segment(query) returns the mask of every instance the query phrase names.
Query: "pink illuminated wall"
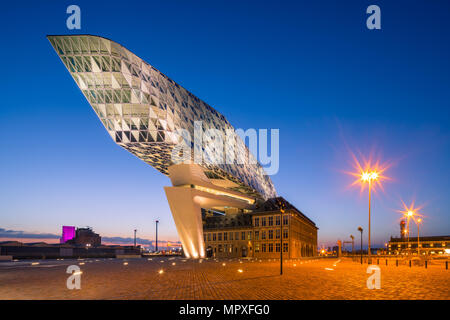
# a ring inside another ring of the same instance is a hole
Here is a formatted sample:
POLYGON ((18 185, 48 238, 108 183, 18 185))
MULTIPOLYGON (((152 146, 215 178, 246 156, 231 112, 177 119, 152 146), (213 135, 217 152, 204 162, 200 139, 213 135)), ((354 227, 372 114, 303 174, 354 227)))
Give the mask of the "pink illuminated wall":
POLYGON ((60 243, 65 243, 69 240, 73 240, 71 239, 75 238, 75 227, 73 226, 63 226, 62 229, 62 236, 60 239, 60 243))

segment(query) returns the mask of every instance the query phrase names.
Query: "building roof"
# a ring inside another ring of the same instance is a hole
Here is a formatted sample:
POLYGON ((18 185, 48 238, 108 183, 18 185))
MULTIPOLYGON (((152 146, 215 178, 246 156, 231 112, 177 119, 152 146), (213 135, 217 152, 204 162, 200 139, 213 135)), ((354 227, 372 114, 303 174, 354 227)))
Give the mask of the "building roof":
POLYGON ((266 212, 272 212, 276 211, 279 212, 280 208, 280 207, 279 203, 284 204, 285 210, 291 210, 295 211, 298 215, 306 220, 316 227, 315 223, 304 214, 298 209, 282 197, 274 197, 276 198, 271 198, 266 201, 255 210, 252 214, 254 214, 266 212))
POLYGON ((252 216, 265 213, 272 213, 276 212, 279 213, 280 208, 278 203, 284 203, 285 209, 288 210, 293 211, 301 217, 317 228, 314 222, 311 220, 299 210, 287 201, 282 197, 278 197, 269 199, 263 203, 254 211, 250 213, 230 214, 231 215, 218 216, 206 217, 205 220, 204 229, 240 228, 251 227, 252 225, 252 216))

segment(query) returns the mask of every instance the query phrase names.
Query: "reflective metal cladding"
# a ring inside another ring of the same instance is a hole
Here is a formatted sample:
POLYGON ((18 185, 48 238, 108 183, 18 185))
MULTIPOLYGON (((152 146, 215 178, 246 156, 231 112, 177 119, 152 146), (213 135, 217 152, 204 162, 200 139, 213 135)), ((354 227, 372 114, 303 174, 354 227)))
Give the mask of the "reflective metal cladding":
MULTIPOLYGON (((87 35, 65 35, 63 36, 48 36, 49 40, 64 64, 112 138, 116 143, 164 174, 168 175, 168 167, 172 165, 171 152, 174 147, 183 138, 177 133, 177 129, 186 129, 193 137, 195 121, 202 121, 203 131, 210 128, 222 130, 234 130, 230 123, 217 111, 153 67, 119 44, 102 37, 87 35)), ((259 198, 265 199, 277 196, 270 178, 266 174, 259 163, 253 164, 212 164, 202 162, 200 166, 208 177, 230 189, 259 198)), ((242 139, 238 138, 238 152, 249 152, 242 139)), ((205 146, 203 151, 207 156, 215 151, 205 146)))

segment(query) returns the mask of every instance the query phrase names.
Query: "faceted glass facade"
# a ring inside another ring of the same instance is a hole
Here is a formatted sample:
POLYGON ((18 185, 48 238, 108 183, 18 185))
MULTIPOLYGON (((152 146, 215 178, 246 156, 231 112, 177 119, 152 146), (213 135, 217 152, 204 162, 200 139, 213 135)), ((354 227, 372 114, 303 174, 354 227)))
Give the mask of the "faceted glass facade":
MULTIPOLYGON (((66 36, 48 36, 49 40, 66 67, 112 138, 116 143, 166 175, 168 174, 167 168, 172 165, 171 152, 173 148, 183 138, 175 131, 179 129, 187 129, 194 138, 194 121, 202 121, 203 131, 211 128, 223 131, 234 129, 223 115, 125 48, 111 40, 96 36, 86 35, 70 35, 66 36)), ((255 160, 254 164, 211 164, 203 162, 201 166, 209 178, 227 180, 233 182, 231 189, 254 196, 266 199, 277 195, 270 179, 259 164, 255 160)), ((236 153, 247 154, 248 150, 241 138, 237 138, 236 153)), ((215 151, 205 140, 203 147, 206 158, 213 155, 215 151)))

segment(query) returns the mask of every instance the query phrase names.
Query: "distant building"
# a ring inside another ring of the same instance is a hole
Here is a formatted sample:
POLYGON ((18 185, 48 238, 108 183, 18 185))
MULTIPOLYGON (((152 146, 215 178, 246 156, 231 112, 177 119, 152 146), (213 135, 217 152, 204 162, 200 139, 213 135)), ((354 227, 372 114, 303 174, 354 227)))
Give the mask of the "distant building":
POLYGON ((100 246, 101 244, 101 238, 99 234, 93 232, 92 228, 87 227, 85 228, 77 228, 75 233, 75 237, 72 239, 66 242, 66 243, 71 244, 82 246, 91 247, 100 246))
POLYGON ((207 256, 220 257, 244 257, 267 258, 280 258, 280 250, 283 250, 283 258, 295 258, 313 256, 317 255, 317 228, 314 222, 284 199, 280 197, 267 200, 259 209, 249 213, 230 213, 226 215, 216 215, 205 212, 204 227, 204 238, 207 256), (281 218, 278 203, 280 199, 285 205, 285 212, 281 218), (282 246, 280 239, 281 231, 283 239, 282 246))
POLYGON ((450 236, 429 236, 416 238, 418 236, 410 237, 408 242, 406 223, 403 219, 400 223, 400 238, 391 237, 390 241, 388 242, 386 250, 389 255, 418 255, 419 252, 421 256, 425 255, 444 254, 450 252, 450 236))
POLYGON ((446 250, 450 250, 450 236, 430 236, 428 237, 419 237, 419 243, 417 237, 410 237, 408 243, 408 239, 396 238, 391 237, 391 238, 388 244, 388 254, 393 255, 404 255, 408 254, 417 255, 418 251, 418 244, 419 248, 420 255, 426 255, 445 254, 446 250))
POLYGON ((62 236, 60 239, 60 243, 65 243, 70 240, 74 239, 76 234, 75 227, 73 226, 63 226, 62 229, 62 236))

